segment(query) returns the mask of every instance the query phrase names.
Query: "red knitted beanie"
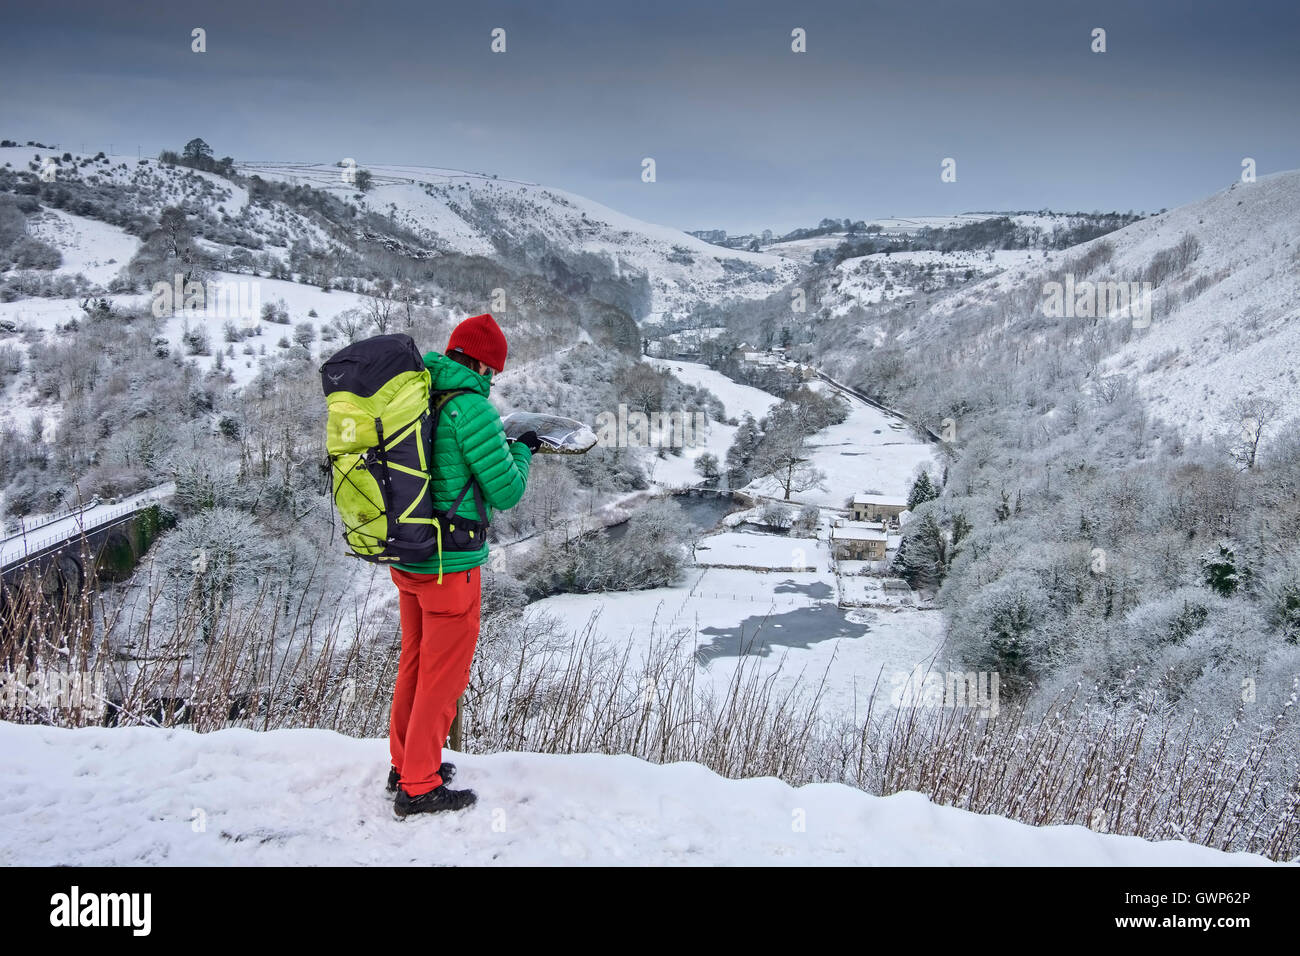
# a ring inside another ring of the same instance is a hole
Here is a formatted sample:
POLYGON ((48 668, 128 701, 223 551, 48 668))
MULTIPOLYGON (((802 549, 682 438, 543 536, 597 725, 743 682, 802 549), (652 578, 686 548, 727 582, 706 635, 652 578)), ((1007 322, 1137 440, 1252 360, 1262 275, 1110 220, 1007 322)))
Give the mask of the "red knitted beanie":
POLYGON ((482 362, 498 372, 503 371, 507 355, 507 344, 503 332, 490 314, 482 314, 465 319, 455 327, 449 339, 446 353, 459 349, 472 358, 482 362))

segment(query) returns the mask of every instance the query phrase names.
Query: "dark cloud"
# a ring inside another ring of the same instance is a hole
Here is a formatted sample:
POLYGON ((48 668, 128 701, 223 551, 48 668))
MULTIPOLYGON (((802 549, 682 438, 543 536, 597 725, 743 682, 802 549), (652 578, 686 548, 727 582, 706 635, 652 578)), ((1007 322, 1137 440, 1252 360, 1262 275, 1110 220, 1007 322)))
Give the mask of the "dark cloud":
POLYGON ((1232 182, 1243 156, 1257 158, 1261 172, 1300 165, 1295 105, 1300 69, 1295 49, 1300 10, 1293 2, 1124 2, 742 3, 281 3, 236 1, 228 3, 21 4, 8 10, 0 44, 1 136, 151 153, 198 135, 235 158, 328 159, 342 157, 488 170, 571 189, 643 218, 687 228, 786 228, 830 215, 861 217, 1002 208, 1156 209, 1194 199, 1232 182), (958 159, 958 183, 941 184, 938 164, 947 155, 958 159), (191 28, 208 30, 208 53, 189 52, 191 28), (790 53, 790 29, 808 30, 808 53, 790 53), (1108 53, 1088 51, 1093 27, 1107 29, 1108 53), (640 182, 641 158, 657 159, 658 183, 640 182), (489 32, 507 29, 508 53, 491 54, 489 32))

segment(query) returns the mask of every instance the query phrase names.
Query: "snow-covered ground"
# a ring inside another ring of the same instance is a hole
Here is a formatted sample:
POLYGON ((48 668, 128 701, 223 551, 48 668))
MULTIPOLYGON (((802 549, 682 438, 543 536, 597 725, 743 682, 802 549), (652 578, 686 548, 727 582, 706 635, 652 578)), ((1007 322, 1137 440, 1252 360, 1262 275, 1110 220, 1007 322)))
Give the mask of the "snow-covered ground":
POLYGON ((917 605, 918 596, 909 589, 890 589, 885 586, 887 580, 897 581, 872 574, 864 573, 852 573, 846 566, 858 565, 869 566, 876 562, 852 562, 844 561, 839 564, 840 574, 838 579, 841 604, 845 606, 866 606, 896 608, 905 608, 917 605))
MULTIPOLYGON (((203 188, 209 195, 217 197, 213 205, 218 213, 227 212, 234 214, 247 206, 249 198, 247 190, 218 175, 187 168, 165 166, 154 159, 143 159, 125 154, 111 154, 99 160, 91 160, 87 154, 84 163, 76 161, 64 162, 56 168, 56 180, 63 181, 73 177, 93 184, 109 186, 124 186, 144 184, 156 193, 158 207, 181 204, 194 197, 196 188, 203 188)), ((16 170, 39 171, 52 156, 61 155, 59 151, 43 147, 15 146, 0 148, 0 165, 9 165, 16 170)))
MULTIPOLYGON (((907 496, 919 468, 924 467, 937 473, 934 446, 916 439, 902 420, 845 394, 851 412, 845 421, 816 433, 808 439, 811 463, 826 476, 823 488, 791 493, 791 502, 843 509, 852 495, 866 493, 907 496)), ((743 489, 746 493, 781 498, 784 492, 772 477, 756 479, 743 489)), ((813 383, 818 387, 828 387, 821 383, 813 383)))
MULTIPOLYGON (((276 279, 212 271, 208 277, 220 299, 205 310, 178 310, 163 321, 160 333, 175 354, 195 363, 204 373, 214 368, 217 353, 226 353, 232 344, 225 341, 224 328, 228 321, 241 330, 250 324, 261 332, 233 345, 234 355, 223 355, 222 363, 239 387, 254 379, 263 360, 284 350, 279 344, 284 337, 292 344, 295 327, 311 322, 316 334, 311 350, 318 361, 344 345, 338 338, 333 343, 321 342, 318 332, 338 314, 351 309, 364 309, 369 296, 343 291, 326 292, 317 286, 276 279), (208 355, 191 355, 184 340, 185 332, 201 328, 207 333, 208 355), (260 305, 282 305, 290 320, 289 325, 261 320, 260 305), (248 304, 252 307, 247 314, 226 310, 225 305, 248 304), (254 354, 245 354, 245 346, 252 346, 254 354)), ((11 319, 19 330, 39 331, 49 340, 71 320, 85 317, 79 299, 26 298, 0 304, 0 319, 11 319)), ((4 407, 0 409, 0 423, 24 429, 34 414, 45 415, 48 435, 61 414, 60 403, 37 404, 15 383, 10 384, 4 407)), ((155 298, 151 294, 117 294, 104 296, 115 309, 151 309, 155 298)), ((27 343, 21 335, 4 337, 5 344, 26 351, 27 343)))
POLYGON ((1184 866, 1270 865, 1262 856, 1226 853, 1183 842, 1153 843, 1134 837, 1097 834, 1081 826, 1032 827, 1002 818, 934 805, 921 794, 906 792, 879 798, 840 784, 812 784, 795 789, 775 777, 728 780, 695 763, 655 765, 630 756, 509 754, 447 756, 459 766, 456 785, 476 789, 480 802, 463 812, 396 820, 384 784, 389 764, 386 739, 356 739, 321 730, 252 731, 233 729, 211 733, 143 728, 62 729, 0 722, 0 865, 62 866, 147 865, 988 865, 1184 866))
MULTIPOLYGON (((204 371, 212 370, 218 353, 226 353, 233 346, 234 356, 225 355, 222 360, 238 387, 245 385, 257 375, 262 361, 284 351, 281 341, 286 339, 293 344, 295 327, 308 322, 314 327, 315 337, 310 347, 314 360, 320 361, 346 344, 342 339, 324 343, 319 337, 320 330, 339 314, 351 309, 364 309, 369 296, 338 290, 327 292, 317 286, 283 280, 213 271, 210 279, 226 291, 217 294, 230 297, 225 301, 258 303, 250 324, 260 332, 238 343, 227 343, 224 337, 224 327, 228 321, 240 330, 250 323, 245 315, 212 314, 220 310, 179 310, 163 322, 162 333, 174 353, 193 361, 204 371), (190 356, 184 340, 185 332, 200 327, 207 333, 210 354, 190 356), (267 322, 260 318, 260 305, 283 306, 291 324, 267 322), (245 346, 252 346, 256 354, 244 354, 245 346)), ((151 296, 132 298, 137 306, 150 306, 151 296)))
POLYGON ((762 418, 770 408, 779 401, 776 397, 760 389, 737 382, 723 374, 701 363, 676 360, 651 358, 646 360, 658 368, 667 370, 684 383, 707 389, 723 403, 728 418, 741 419, 747 411, 757 419, 762 418))
POLYGON ((782 535, 728 531, 704 537, 696 544, 695 555, 696 563, 702 566, 748 568, 759 570, 796 570, 812 567, 826 567, 830 561, 826 543, 818 539, 782 535))
POLYGON ((140 241, 120 228, 100 221, 86 218, 55 209, 45 209, 28 222, 29 234, 59 249, 63 257, 61 266, 53 274, 82 275, 93 285, 105 287, 129 261, 139 248, 140 241))
MULTIPOLYGON (((525 612, 531 620, 552 617, 573 640, 589 631, 594 639, 621 650, 630 645, 634 661, 673 634, 682 636, 675 653, 697 660, 696 687, 721 695, 740 667, 752 668, 781 691, 812 692, 824 679, 822 713, 860 718, 877 680, 884 689, 925 668, 942 644, 944 628, 942 612, 932 610, 885 611, 839 608, 836 576, 826 566, 822 543, 816 543, 806 571, 762 571, 715 567, 693 569, 683 583, 670 587, 626 592, 556 595, 531 604, 525 612)), ((787 548, 782 561, 794 561, 787 548)))

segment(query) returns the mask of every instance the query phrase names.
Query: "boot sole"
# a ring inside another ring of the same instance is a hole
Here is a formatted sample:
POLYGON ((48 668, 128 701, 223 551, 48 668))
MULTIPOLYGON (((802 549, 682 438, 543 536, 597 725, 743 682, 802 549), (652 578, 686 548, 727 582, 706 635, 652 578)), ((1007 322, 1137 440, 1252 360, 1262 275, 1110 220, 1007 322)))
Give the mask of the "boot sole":
POLYGON ((409 816, 427 815, 460 811, 470 809, 476 804, 477 799, 459 807, 444 807, 436 809, 416 810, 399 810, 395 802, 393 808, 394 815, 398 821, 404 820, 409 816))

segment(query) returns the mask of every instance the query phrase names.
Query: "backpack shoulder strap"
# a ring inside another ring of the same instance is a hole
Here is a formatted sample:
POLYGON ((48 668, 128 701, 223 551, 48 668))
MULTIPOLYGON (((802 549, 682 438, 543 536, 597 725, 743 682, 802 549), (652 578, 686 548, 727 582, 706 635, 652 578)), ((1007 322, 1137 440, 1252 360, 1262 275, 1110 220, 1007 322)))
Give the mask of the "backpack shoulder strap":
POLYGON ((474 390, 466 388, 460 388, 458 389, 430 390, 430 409, 439 411, 453 398, 459 395, 471 393, 474 390))
POLYGON ((446 390, 431 390, 429 406, 432 420, 430 428, 430 441, 436 440, 436 432, 442 410, 450 400, 459 395, 469 393, 471 389, 448 389, 446 390))
MULTIPOLYGON (((455 516, 466 495, 472 491, 475 504, 479 517, 479 521, 486 525, 484 503, 477 479, 472 474, 470 478, 446 513, 450 516, 455 516)), ((432 435, 436 436, 436 430, 440 414, 444 406, 453 398, 462 394, 474 394, 474 389, 450 389, 431 392, 430 403, 433 412, 432 435)))

